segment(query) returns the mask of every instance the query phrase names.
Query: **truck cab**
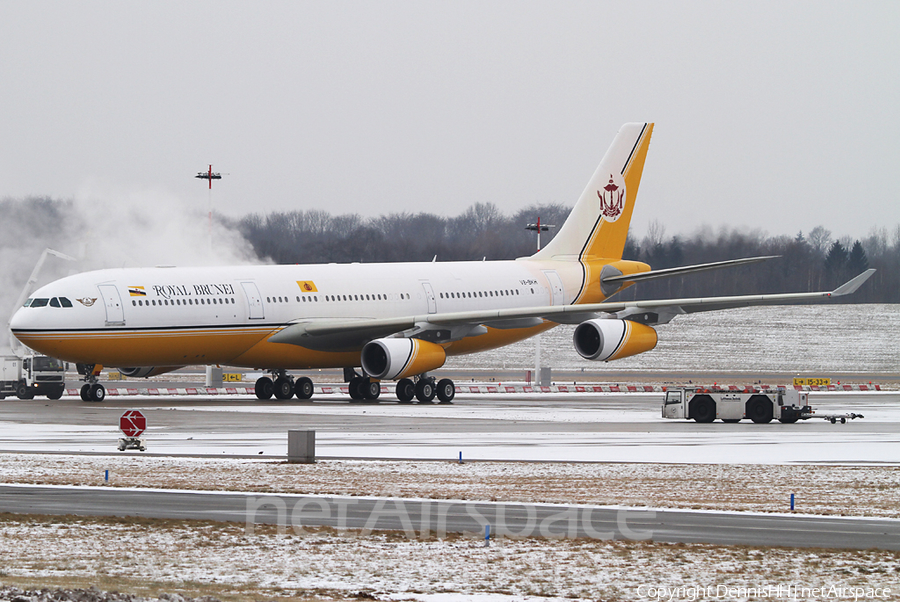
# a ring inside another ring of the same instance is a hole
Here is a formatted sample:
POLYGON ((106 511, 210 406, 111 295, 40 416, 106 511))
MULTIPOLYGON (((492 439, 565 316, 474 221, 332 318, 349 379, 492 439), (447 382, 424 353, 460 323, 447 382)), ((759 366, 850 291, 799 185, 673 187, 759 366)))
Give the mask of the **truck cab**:
POLYGON ((0 357, 0 400, 12 394, 23 400, 32 399, 36 396, 45 396, 51 399, 59 399, 65 391, 65 377, 67 364, 57 359, 41 355, 30 355, 23 358, 13 355, 0 357))

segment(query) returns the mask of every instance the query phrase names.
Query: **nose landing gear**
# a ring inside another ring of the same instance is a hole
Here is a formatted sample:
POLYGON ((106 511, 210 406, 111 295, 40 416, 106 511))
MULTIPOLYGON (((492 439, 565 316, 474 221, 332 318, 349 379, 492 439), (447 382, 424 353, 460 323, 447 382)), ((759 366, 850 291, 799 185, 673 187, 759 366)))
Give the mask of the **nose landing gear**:
POLYGON ((102 369, 102 365, 97 365, 77 364, 76 368, 79 374, 83 375, 85 384, 81 387, 80 394, 82 400, 88 402, 102 402, 106 396, 106 389, 99 381, 99 375, 102 369))

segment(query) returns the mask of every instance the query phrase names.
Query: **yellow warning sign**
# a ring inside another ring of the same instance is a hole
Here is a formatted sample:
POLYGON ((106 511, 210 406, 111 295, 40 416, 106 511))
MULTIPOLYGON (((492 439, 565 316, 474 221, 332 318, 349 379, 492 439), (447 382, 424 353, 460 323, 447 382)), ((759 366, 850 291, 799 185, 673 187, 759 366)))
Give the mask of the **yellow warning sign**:
POLYGON ((831 378, 815 377, 795 377, 793 380, 793 386, 831 386, 831 378))

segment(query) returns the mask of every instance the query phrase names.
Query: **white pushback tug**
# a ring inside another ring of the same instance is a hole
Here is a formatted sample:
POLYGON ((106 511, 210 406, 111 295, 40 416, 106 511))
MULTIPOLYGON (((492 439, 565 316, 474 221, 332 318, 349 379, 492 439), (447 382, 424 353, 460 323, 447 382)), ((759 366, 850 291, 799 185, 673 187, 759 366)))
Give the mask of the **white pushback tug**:
POLYGON ((774 389, 749 387, 742 390, 698 387, 667 388, 662 409, 662 417, 666 418, 694 420, 701 423, 710 423, 717 419, 727 423, 736 423, 744 419, 749 419, 756 423, 770 423, 774 418, 783 423, 794 423, 802 419, 813 418, 814 412, 808 402, 808 392, 778 387, 774 389))
POLYGON ((839 421, 842 423, 865 416, 855 413, 833 414, 824 415, 817 413, 809 404, 809 392, 786 387, 769 388, 748 386, 741 389, 734 387, 723 388, 693 387, 667 388, 662 407, 662 418, 693 420, 700 423, 711 423, 718 419, 725 423, 736 423, 748 418, 755 423, 768 423, 775 419, 783 423, 791 423, 812 418, 821 418, 834 424, 839 421))

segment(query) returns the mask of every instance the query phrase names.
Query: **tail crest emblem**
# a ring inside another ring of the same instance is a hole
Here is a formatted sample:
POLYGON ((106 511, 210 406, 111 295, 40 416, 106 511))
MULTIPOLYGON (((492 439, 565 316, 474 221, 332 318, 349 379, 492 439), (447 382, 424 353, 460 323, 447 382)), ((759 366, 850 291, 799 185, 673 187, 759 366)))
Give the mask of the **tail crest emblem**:
POLYGON ((610 174, 609 183, 602 190, 598 190, 597 194, 599 198, 600 210, 602 218, 609 222, 615 222, 622 213, 626 196, 624 181, 620 176, 620 183, 616 183, 613 174, 610 174))

